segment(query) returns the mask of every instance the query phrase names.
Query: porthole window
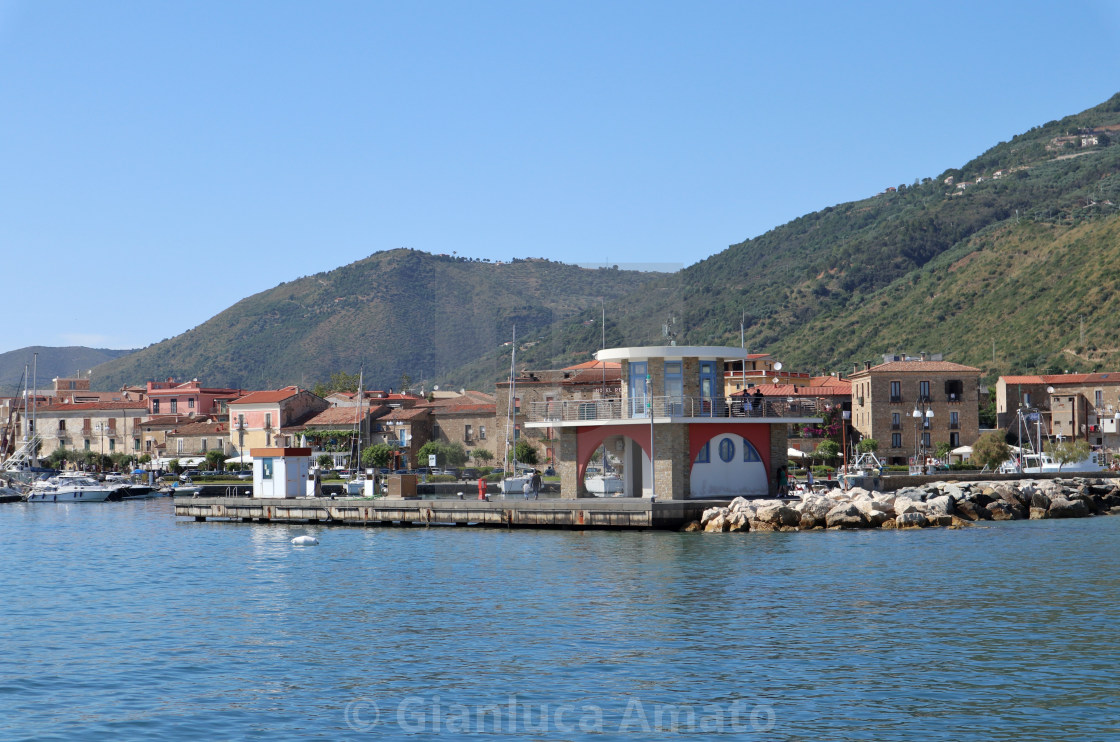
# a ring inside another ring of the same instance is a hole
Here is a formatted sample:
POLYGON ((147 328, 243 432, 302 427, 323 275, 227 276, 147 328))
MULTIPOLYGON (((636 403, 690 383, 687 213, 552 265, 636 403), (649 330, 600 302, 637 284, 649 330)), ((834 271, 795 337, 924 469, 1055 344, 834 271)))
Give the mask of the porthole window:
POLYGON ((723 438, 719 444, 719 454, 720 458, 723 462, 728 463, 734 458, 735 452, 735 447, 733 441, 729 438, 723 438))

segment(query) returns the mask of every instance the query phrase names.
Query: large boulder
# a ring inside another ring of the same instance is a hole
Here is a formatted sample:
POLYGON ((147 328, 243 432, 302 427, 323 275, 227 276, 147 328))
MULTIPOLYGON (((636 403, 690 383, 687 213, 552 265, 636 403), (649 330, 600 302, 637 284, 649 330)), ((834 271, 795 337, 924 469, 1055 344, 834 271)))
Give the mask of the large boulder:
POLYGON ((695 532, 703 532, 703 527, 700 521, 694 520, 684 525, 681 529, 682 532, 694 533, 695 532))
POLYGON ((1009 483, 999 483, 993 487, 998 497, 1012 505, 1021 508, 1025 508, 1030 506, 1030 501, 1029 497, 1024 495, 1018 488, 1009 483))
POLYGON ((895 527, 899 529, 914 528, 923 528, 928 525, 928 521, 925 515, 919 512, 907 512, 898 515, 895 519, 895 527))
POLYGON ((750 526, 755 529, 755 523, 768 524, 776 527, 789 526, 798 526, 802 514, 793 508, 783 503, 775 505, 767 505, 756 509, 750 526))
POLYGON ((1091 514, 1088 507, 1083 500, 1076 499, 1072 500, 1064 498, 1057 498, 1052 500, 1048 512, 1049 518, 1074 518, 1087 517, 1091 514))
POLYGON ((925 503, 919 499, 915 499, 904 495, 898 495, 893 504, 893 512, 897 515, 909 513, 924 513, 928 511, 925 503))
POLYGON ((1020 506, 1011 503, 1005 500, 1001 499, 999 500, 993 500, 987 507, 992 519, 997 521, 1006 520, 1020 520, 1025 518, 1027 514, 1025 510, 1020 506))
POLYGON ((701 524, 706 527, 712 520, 719 516, 724 516, 728 513, 728 508, 718 507, 712 507, 704 510, 701 517, 701 524))
POLYGON ((1068 499, 1083 501, 1090 512, 1090 514, 1095 514, 1108 510, 1102 498, 1086 490, 1082 492, 1080 491, 1068 499))
POLYGON ((862 512, 853 503, 840 503, 828 512, 826 519, 827 528, 853 529, 867 528, 869 524, 862 512))
POLYGON ((1033 506, 1029 510, 1029 519, 1033 520, 1042 519, 1046 519, 1048 516, 1048 508, 1037 507, 1033 506))
POLYGON ((729 532, 749 531, 749 523, 747 514, 741 511, 732 511, 726 518, 729 532))
POLYGON ((955 511, 954 499, 946 495, 942 495, 928 500, 925 504, 928 512, 933 515, 952 515, 955 511))
POLYGON ((990 520, 992 516, 986 507, 980 505, 970 499, 963 499, 955 503, 956 514, 962 518, 971 521, 990 520))
POLYGON ((1050 505, 1051 499, 1047 494, 1039 490, 1035 490, 1031 495, 1030 505, 1031 509, 1041 509, 1044 511, 1048 509, 1050 505))
POLYGON ((730 525, 726 516, 722 514, 717 514, 706 522, 704 526, 704 532, 709 533, 716 533, 725 532, 729 529, 730 525))

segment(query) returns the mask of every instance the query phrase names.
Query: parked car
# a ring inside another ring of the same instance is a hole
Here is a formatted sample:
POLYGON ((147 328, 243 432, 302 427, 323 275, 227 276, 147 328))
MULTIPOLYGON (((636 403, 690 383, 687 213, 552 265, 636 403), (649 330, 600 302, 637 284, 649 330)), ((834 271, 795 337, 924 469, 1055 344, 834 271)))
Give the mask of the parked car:
POLYGON ((456 467, 447 467, 442 470, 443 475, 452 476, 458 479, 460 474, 460 470, 456 467))
POLYGON ((552 466, 548 466, 543 472, 543 476, 555 476, 556 472, 552 466))
POLYGON ((244 471, 237 472, 235 476, 241 480, 247 480, 253 478, 253 474, 252 470, 242 470, 244 471))
POLYGON ((199 471, 195 469, 189 469, 179 474, 179 481, 188 481, 194 477, 199 476, 199 471))
POLYGON ((467 481, 477 480, 479 476, 479 471, 475 468, 465 468, 460 471, 460 478, 467 481))

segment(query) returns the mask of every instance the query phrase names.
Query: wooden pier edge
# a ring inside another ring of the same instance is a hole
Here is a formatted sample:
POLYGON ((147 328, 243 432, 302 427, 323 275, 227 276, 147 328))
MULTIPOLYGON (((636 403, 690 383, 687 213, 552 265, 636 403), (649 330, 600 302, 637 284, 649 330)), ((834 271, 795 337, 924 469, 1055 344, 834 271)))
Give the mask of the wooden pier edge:
POLYGON ((654 501, 635 498, 600 498, 486 501, 449 499, 350 499, 304 498, 274 499, 243 497, 178 497, 173 499, 176 517, 189 517, 197 521, 222 521, 280 523, 308 523, 368 526, 462 525, 486 527, 528 528, 677 530, 689 522, 699 519, 705 508, 727 505, 727 500, 654 501))

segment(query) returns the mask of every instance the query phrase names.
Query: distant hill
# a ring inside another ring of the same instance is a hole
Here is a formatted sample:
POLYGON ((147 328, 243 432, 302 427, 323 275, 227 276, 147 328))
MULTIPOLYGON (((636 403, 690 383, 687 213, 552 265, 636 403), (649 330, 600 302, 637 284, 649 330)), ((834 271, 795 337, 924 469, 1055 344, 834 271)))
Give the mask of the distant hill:
POLYGON ((16 394, 20 387, 26 367, 30 376, 35 353, 38 353, 37 366, 37 380, 40 389, 49 388, 52 378, 67 376, 72 377, 80 371, 84 373, 105 362, 123 357, 136 351, 126 350, 96 349, 78 346, 66 347, 51 347, 33 346, 0 354, 0 395, 10 396, 16 394))
POLYGON ((524 260, 502 265, 405 250, 383 252, 336 270, 296 280, 243 300, 192 331, 97 368, 94 381, 105 389, 167 376, 204 379, 206 384, 257 387, 295 383, 310 386, 340 369, 352 373, 364 363, 368 386, 397 387, 406 373, 415 381, 486 389, 508 373, 512 325, 518 325, 518 367, 553 368, 587 360, 600 345, 687 344, 739 344, 741 321, 748 349, 776 354, 790 367, 814 371, 850 371, 853 364, 890 352, 941 352, 948 359, 982 367, 989 375, 1035 371, 1120 369, 1113 279, 1120 264, 1120 117, 1120 93, 1097 107, 1038 126, 997 145, 962 166, 806 215, 670 275, 585 269, 543 260, 524 260))
MULTIPOLYGON (((547 260, 527 259, 501 264, 401 249, 379 253, 337 269, 292 281, 242 300, 193 330, 98 367, 94 376, 95 387, 107 389, 164 377, 198 378, 208 385, 267 389, 293 383, 309 387, 339 371, 355 373, 364 365, 367 388, 399 388, 404 375, 431 388, 434 379, 474 362, 510 340, 515 324, 520 338, 530 342, 584 310, 628 293, 655 279, 657 274, 611 269, 586 269, 547 260)), ((496 360, 487 371, 490 385, 500 374, 496 360)))

